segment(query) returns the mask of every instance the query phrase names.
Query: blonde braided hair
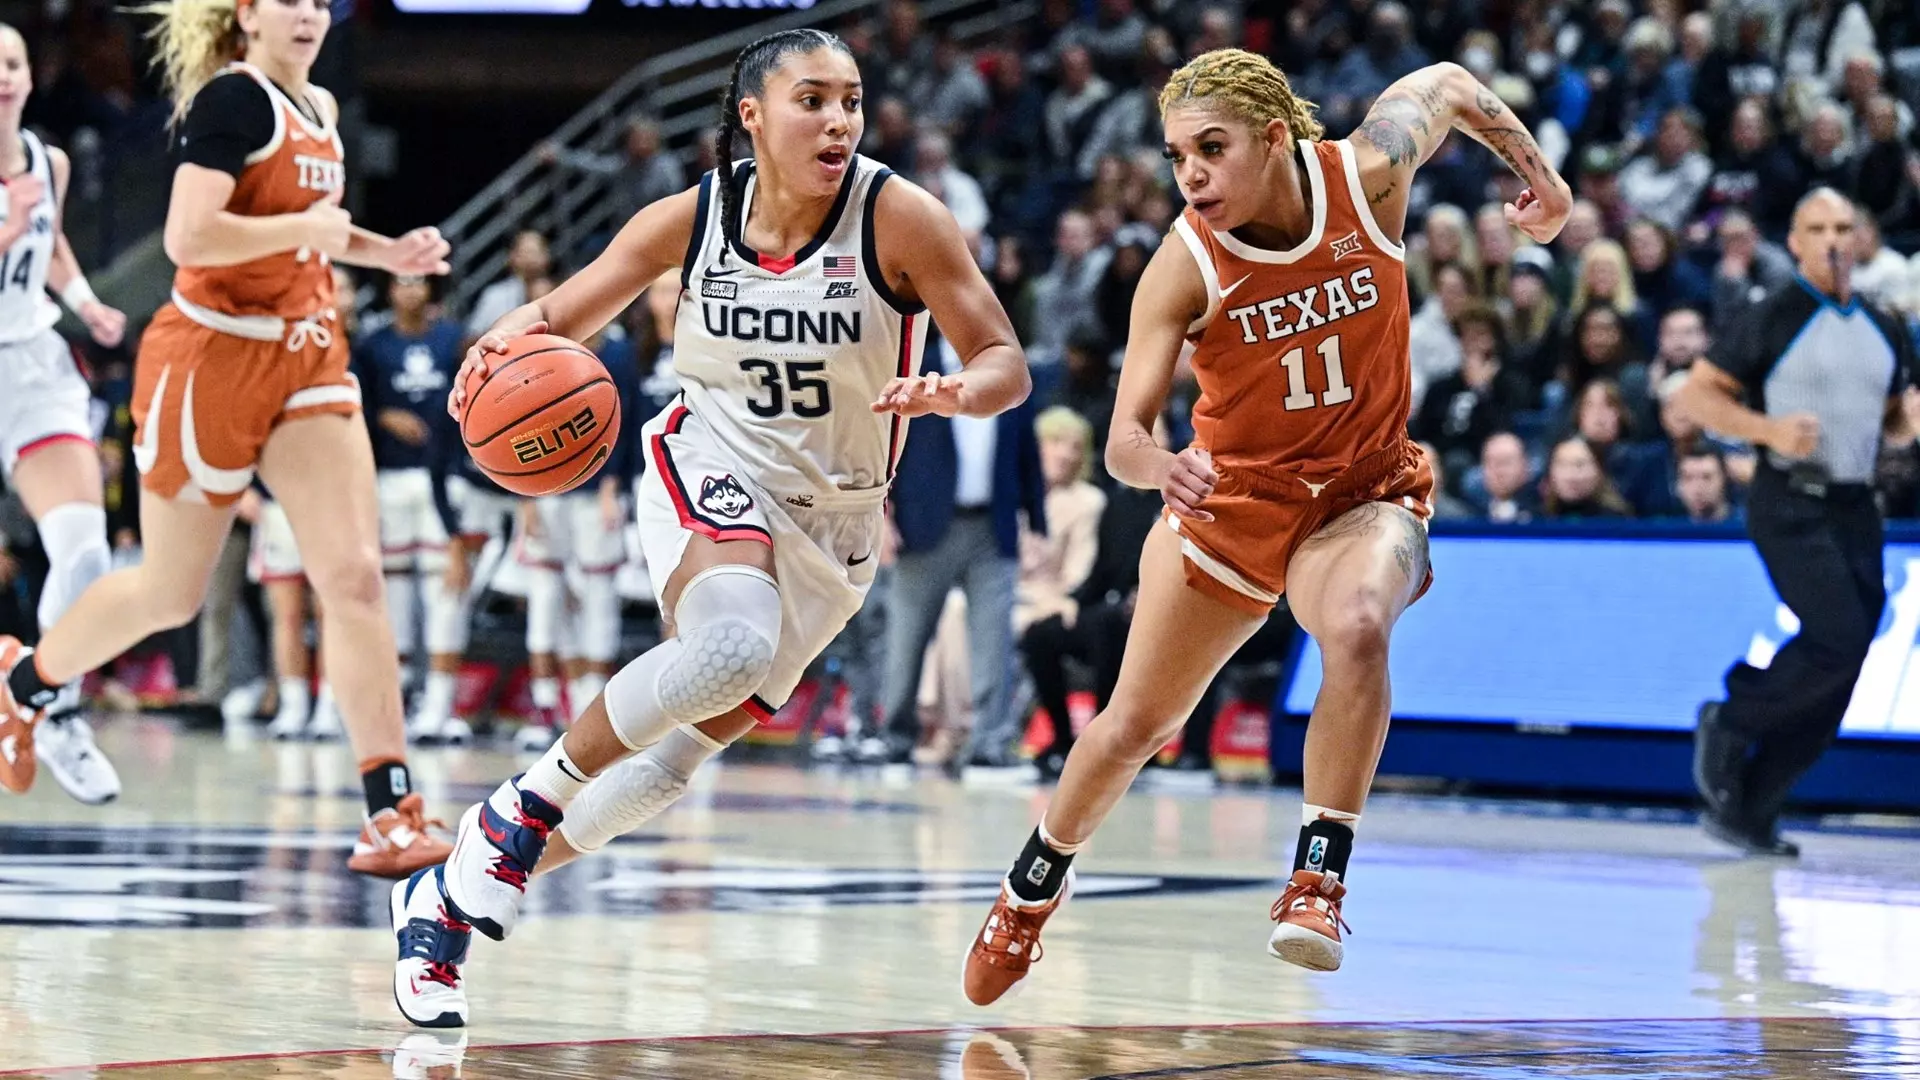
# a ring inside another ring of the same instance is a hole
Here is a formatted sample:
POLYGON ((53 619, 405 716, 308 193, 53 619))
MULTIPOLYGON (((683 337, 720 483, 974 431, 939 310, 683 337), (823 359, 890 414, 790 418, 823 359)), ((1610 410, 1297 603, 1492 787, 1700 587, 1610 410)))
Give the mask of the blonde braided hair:
POLYGON ((163 0, 130 8, 133 13, 158 16, 158 21, 148 35, 155 43, 154 65, 162 69, 166 86, 174 106, 169 123, 178 125, 185 117, 192 99, 225 65, 245 55, 245 37, 238 23, 239 0, 163 0))
POLYGON ((1232 48, 1210 51, 1195 58, 1173 73, 1161 92, 1158 103, 1162 118, 1172 107, 1202 100, 1259 129, 1275 118, 1282 120, 1295 140, 1320 140, 1326 129, 1314 116, 1315 104, 1295 94, 1285 74, 1263 56, 1245 50, 1232 48))

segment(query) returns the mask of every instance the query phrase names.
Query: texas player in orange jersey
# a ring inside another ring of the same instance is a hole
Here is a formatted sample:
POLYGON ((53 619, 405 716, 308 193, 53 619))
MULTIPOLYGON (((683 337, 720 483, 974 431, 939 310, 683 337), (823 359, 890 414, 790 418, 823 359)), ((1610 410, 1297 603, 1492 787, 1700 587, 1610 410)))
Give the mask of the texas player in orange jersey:
POLYGON ((178 266, 171 303, 157 312, 142 340, 134 381, 135 457, 142 474, 142 564, 100 577, 47 632, 35 651, 0 639, 0 736, 11 736, 17 752, 0 770, 30 769, 32 728, 54 690, 160 629, 193 619, 241 498, 257 471, 288 515, 310 582, 326 612, 323 631, 336 695, 362 766, 369 814, 348 866, 363 873, 397 878, 445 859, 451 845, 432 834, 407 770, 396 652, 385 608, 372 455, 334 294, 331 260, 404 274, 446 273, 447 243, 430 227, 393 240, 354 226, 341 206, 345 169, 334 98, 307 79, 331 20, 328 0, 176 0, 143 9, 161 17, 153 37, 175 102, 178 161, 164 233, 165 250, 178 266))
POLYGON ((1348 857, 1386 732, 1389 714, 1388 644, 1396 619, 1430 582, 1426 527, 1433 476, 1406 432, 1410 403, 1408 308, 1401 240, 1412 175, 1455 127, 1490 147, 1531 186, 1505 211, 1508 222, 1542 243, 1555 237, 1571 206, 1570 192, 1511 111, 1464 69, 1450 62, 1416 71, 1384 91, 1351 139, 1332 143, 1278 68, 1248 51, 1224 50, 1201 55, 1172 76, 1160 97, 1166 148, 1188 206, 1146 270, 1137 293, 1106 458, 1111 473, 1130 486, 1160 489, 1168 509, 1143 550, 1137 610, 1113 701, 1074 745, 1052 803, 1016 863, 966 961, 965 990, 975 1004, 989 1004, 1019 982, 1039 954, 1039 930, 1070 892, 1069 865, 1150 757, 1172 737, 1223 663, 1251 636, 1281 595, 1324 652, 1324 687, 1313 709, 1304 755, 1305 812, 1290 883, 1272 909, 1271 955, 1311 969, 1334 970, 1342 960, 1340 912, 1348 857), (1186 342, 1200 387, 1193 446, 1171 454, 1151 437, 1186 342))

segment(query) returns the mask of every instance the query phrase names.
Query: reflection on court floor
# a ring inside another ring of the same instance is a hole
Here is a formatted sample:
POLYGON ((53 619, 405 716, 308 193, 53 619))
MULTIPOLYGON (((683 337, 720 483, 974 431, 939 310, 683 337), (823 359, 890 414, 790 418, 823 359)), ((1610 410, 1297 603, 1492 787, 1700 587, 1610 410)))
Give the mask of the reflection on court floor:
MULTIPOLYGON (((182 732, 154 720, 103 723, 103 742, 128 780, 122 800, 98 811, 71 804, 51 784, 0 804, 0 1075, 127 1080, 168 1077, 772 1078, 855 1077, 986 1080, 1119 1078, 1636 1078, 1920 1078, 1920 830, 1891 819, 1791 823, 1807 854, 1797 863, 1734 860, 1701 838, 1687 811, 1384 795, 1369 805, 1353 867, 1348 964, 1335 975, 1309 975, 1266 956, 1267 910, 1298 831, 1297 791, 1144 787, 1127 798, 1083 858, 1079 897, 1048 926, 1045 958, 1024 994, 980 1011, 959 994, 960 958, 1006 865, 1045 804, 1039 787, 970 788, 931 774, 731 764, 701 778, 685 803, 632 838, 534 885, 527 917, 509 942, 477 941, 469 968, 472 1026, 450 1041, 405 1027, 392 1005, 384 886, 343 872, 360 804, 348 751, 182 732)), ((450 818, 516 763, 490 751, 427 751, 415 759, 433 813, 450 818)))

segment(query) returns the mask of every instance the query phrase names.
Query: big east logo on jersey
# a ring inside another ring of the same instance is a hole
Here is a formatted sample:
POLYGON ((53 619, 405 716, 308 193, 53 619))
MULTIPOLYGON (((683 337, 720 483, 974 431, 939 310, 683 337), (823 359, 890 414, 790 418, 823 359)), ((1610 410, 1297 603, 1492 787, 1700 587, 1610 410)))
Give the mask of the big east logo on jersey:
POLYGON ((1372 267, 1360 267, 1342 277, 1329 278, 1320 285, 1311 286, 1260 302, 1226 310, 1225 315, 1239 323, 1244 343, 1251 344, 1263 339, 1270 341, 1329 324, 1378 305, 1379 289, 1372 281, 1372 267))
POLYGON ((298 170, 298 183, 301 189, 330 193, 340 190, 344 187, 344 164, 336 160, 306 155, 296 154, 294 160, 298 170))

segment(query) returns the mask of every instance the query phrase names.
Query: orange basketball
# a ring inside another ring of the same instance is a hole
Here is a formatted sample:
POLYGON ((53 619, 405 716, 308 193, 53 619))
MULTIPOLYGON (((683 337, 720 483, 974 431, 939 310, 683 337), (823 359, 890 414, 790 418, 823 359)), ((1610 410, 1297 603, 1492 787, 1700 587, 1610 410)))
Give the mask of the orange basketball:
POLYGON ((482 471, 505 489, 524 496, 545 496, 573 490, 594 476, 611 454, 621 426, 619 395, 604 365, 585 347, 557 335, 536 334, 511 339, 507 353, 484 378, 470 379, 461 428, 465 448, 482 471))

